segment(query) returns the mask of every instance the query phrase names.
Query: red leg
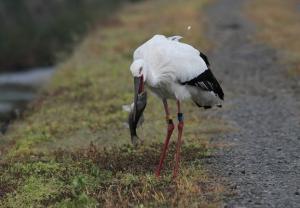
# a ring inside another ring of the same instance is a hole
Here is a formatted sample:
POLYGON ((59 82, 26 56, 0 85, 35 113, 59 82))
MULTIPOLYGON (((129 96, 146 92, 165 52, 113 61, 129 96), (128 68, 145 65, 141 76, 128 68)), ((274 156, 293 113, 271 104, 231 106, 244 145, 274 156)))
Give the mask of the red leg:
POLYGON ((160 174, 163 164, 163 162, 165 158, 169 143, 170 138, 174 129, 174 125, 172 119, 170 117, 167 101, 165 100, 163 100, 163 102, 165 110, 167 120, 168 124, 167 130, 167 134, 162 151, 160 157, 160 159, 158 167, 157 167, 155 175, 158 177, 160 176, 160 174))
POLYGON ((177 101, 178 113, 178 139, 176 147, 175 160, 175 164, 173 172, 173 178, 176 178, 178 174, 180 159, 180 154, 182 142, 182 134, 184 125, 183 118, 183 113, 181 113, 180 107, 180 103, 181 102, 177 101))

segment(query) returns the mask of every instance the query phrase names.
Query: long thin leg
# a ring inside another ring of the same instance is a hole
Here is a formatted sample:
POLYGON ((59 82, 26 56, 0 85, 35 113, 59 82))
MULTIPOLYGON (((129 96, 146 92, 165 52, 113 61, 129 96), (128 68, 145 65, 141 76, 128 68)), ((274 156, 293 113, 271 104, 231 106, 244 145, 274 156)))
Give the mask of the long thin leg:
POLYGON ((175 164, 173 172, 173 178, 176 178, 178 174, 180 159, 180 154, 182 142, 182 134, 184 125, 183 118, 183 113, 181 112, 180 105, 180 101, 177 101, 178 115, 178 139, 176 147, 175 160, 175 164))
POLYGON ((168 124, 167 130, 167 134, 162 151, 160 157, 159 165, 157 167, 155 175, 158 177, 160 176, 160 174, 163 164, 163 162, 165 158, 169 143, 170 138, 174 129, 174 125, 172 119, 171 119, 168 107, 167 100, 163 100, 164 107, 166 115, 166 119, 168 124))

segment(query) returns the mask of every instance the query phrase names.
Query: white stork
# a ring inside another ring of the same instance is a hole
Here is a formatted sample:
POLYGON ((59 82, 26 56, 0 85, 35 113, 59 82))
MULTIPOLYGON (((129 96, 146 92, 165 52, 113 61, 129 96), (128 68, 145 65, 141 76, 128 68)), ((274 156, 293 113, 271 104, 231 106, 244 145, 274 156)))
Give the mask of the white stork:
POLYGON ((198 106, 206 109, 215 106, 221 107, 222 100, 224 99, 224 94, 222 89, 210 69, 210 65, 206 56, 193 47, 185 43, 179 42, 180 36, 166 37, 162 35, 156 35, 136 49, 133 56, 133 62, 130 67, 131 72, 134 78, 134 89, 135 93, 133 110, 129 116, 129 122, 132 140, 133 144, 137 144, 138 140, 136 132, 136 127, 146 105, 146 92, 144 89, 144 82, 148 88, 162 100, 168 125, 167 130, 167 134, 161 154, 159 163, 156 172, 156 176, 159 176, 167 150, 170 138, 174 129, 174 125, 169 110, 167 100, 172 99, 177 101, 178 133, 178 139, 176 147, 175 162, 173 173, 173 177, 176 177, 178 173, 180 157, 180 152, 182 141, 182 133, 184 124, 183 119, 183 114, 180 107, 181 101, 186 99, 190 99, 198 106))

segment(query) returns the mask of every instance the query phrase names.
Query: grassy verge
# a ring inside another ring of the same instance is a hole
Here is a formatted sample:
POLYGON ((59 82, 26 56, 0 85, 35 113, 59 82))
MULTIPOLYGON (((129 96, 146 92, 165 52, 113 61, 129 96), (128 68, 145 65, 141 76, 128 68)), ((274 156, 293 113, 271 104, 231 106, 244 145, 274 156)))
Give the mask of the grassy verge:
MULTIPOLYGON (((212 155, 213 148, 208 142, 208 138, 213 134, 228 130, 227 125, 217 118, 207 116, 191 103, 185 103, 186 126, 184 134, 183 159, 180 175, 176 181, 172 181, 170 171, 166 167, 162 179, 157 179, 152 175, 158 161, 165 130, 165 123, 162 106, 157 98, 150 96, 148 106, 145 111, 145 123, 140 133, 145 140, 145 145, 139 149, 133 149, 130 145, 129 134, 123 123, 127 120, 127 113, 122 111, 122 105, 132 103, 132 80, 129 70, 133 50, 142 42, 157 33, 169 35, 179 34, 185 37, 185 41, 203 49, 209 48, 202 35, 203 20, 201 9, 208 2, 195 0, 179 1, 164 0, 162 1, 147 1, 126 7, 102 29, 95 32, 85 39, 69 61, 61 65, 50 85, 27 113, 24 120, 16 122, 7 135, 1 140, 6 150, 2 150, 0 181, 0 206, 7 207, 93 207, 97 206, 112 207, 151 207, 164 206, 215 207, 219 206, 223 188, 213 177, 208 175, 202 164, 202 159, 212 155), (190 24, 192 31, 185 30, 190 24)), ((171 168, 174 152, 174 144, 172 144, 166 166, 171 168)))
POLYGON ((295 0, 288 0, 284 1, 278 0, 263 0, 265 1, 256 0, 251 2, 247 9, 247 12, 251 18, 255 21, 259 28, 258 36, 262 41, 271 45, 279 49, 287 63, 292 64, 292 68, 288 71, 292 75, 300 75, 300 43, 299 39, 300 35, 300 23, 299 2, 295 0))

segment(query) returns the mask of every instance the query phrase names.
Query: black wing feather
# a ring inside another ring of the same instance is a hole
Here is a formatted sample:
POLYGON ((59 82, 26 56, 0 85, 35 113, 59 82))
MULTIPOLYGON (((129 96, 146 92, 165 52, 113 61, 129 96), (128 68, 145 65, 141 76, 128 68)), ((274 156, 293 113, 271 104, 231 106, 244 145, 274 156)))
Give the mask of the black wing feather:
POLYGON ((223 100, 224 98, 224 94, 222 89, 220 85, 212 73, 210 69, 208 69, 196 77, 191 80, 182 83, 180 84, 193 86, 198 87, 199 87, 204 90, 208 91, 212 91, 219 96, 219 98, 223 100))
POLYGON ((200 53, 200 56, 204 61, 209 68, 210 64, 206 55, 202 53, 200 53))
POLYGON ((200 53, 200 56, 205 62, 208 67, 208 69, 196 77, 188 81, 182 83, 180 84, 187 85, 198 87, 206 91, 211 91, 218 95, 219 98, 223 100, 224 100, 224 94, 222 89, 220 85, 213 74, 209 68, 210 64, 209 63, 207 57, 202 53, 200 53))

